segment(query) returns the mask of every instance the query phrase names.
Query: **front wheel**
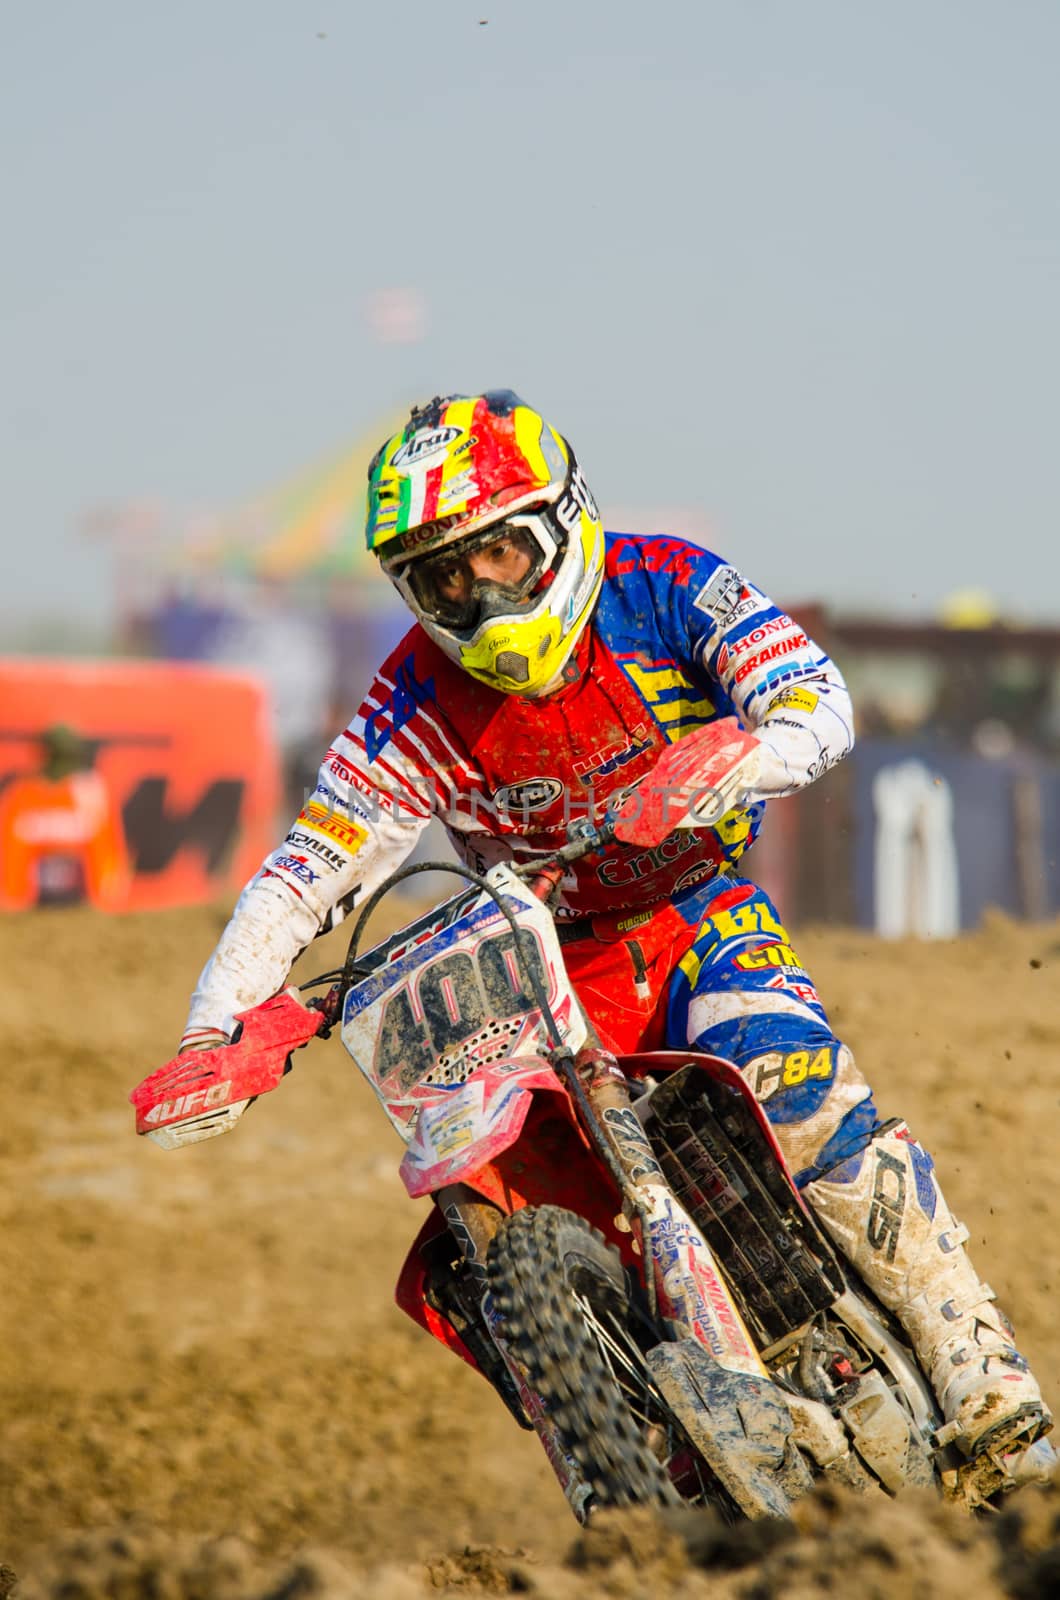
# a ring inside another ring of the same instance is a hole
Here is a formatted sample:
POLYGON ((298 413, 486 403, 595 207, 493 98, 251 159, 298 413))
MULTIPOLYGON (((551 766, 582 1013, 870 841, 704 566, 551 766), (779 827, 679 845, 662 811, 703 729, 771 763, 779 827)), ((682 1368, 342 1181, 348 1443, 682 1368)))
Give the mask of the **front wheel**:
POLYGON ((494 1304, 503 1321, 503 1335, 561 1433, 590 1488, 596 1505, 677 1503, 680 1499, 664 1466, 649 1445, 652 1421, 636 1393, 644 1384, 637 1346, 630 1333, 630 1296, 618 1254, 585 1219, 552 1205, 520 1210, 504 1222, 490 1245, 486 1268, 494 1304))

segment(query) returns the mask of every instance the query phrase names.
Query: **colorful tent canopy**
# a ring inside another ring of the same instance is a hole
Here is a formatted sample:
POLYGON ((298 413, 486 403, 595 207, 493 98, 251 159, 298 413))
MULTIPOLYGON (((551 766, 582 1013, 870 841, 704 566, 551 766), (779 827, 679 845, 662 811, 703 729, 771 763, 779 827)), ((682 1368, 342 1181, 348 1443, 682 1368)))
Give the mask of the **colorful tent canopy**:
POLYGON ((380 441, 401 427, 401 420, 388 420, 372 430, 371 436, 315 464, 278 488, 257 497, 238 509, 199 522, 183 541, 178 558, 180 569, 287 580, 343 577, 370 580, 380 576, 378 566, 365 548, 364 511, 368 464, 380 441))

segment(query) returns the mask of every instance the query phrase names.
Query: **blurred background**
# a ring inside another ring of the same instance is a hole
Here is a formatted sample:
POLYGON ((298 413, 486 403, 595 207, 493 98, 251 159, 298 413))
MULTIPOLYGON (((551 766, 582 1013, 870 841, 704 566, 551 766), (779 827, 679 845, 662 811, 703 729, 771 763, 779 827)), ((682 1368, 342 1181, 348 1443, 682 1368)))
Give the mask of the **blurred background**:
MULTIPOLYGON (((0 135, 5 153, 0 264, 0 968, 6 977, 0 1178, 0 1595, 18 1571, 27 1599, 439 1594, 624 1592, 654 1569, 507 1582, 513 1547, 546 1553, 574 1532, 535 1439, 516 1430, 487 1385, 396 1311, 391 1287, 422 1213, 394 1176, 400 1146, 338 1040, 308 1052, 230 1137, 171 1154, 134 1135, 127 1091, 177 1047, 191 987, 240 886, 287 826, 323 752, 409 620, 362 550, 367 458, 418 399, 511 386, 570 437, 612 530, 680 533, 716 550, 802 619, 847 672, 860 721, 857 751, 800 799, 772 806, 751 864, 800 928, 797 943, 888 1117, 905 1117, 939 1158, 947 1190, 1055 1405, 1060 1346, 1047 1241, 1060 1231, 1055 1149, 1060 1008, 1060 876, 1060 393, 1060 8, 1046 0, 728 0, 405 0, 399 7, 360 0, 0 1, 0 135), (309 1543, 347 1555, 369 1575, 330 1583, 311 1563, 257 1580, 253 1571, 309 1543)), ((886 1593, 921 1592, 925 1557, 964 1594, 995 1593, 996 1558, 904 1502, 892 1524, 860 1502, 798 1535, 836 1591, 886 1552, 886 1593)), ((304 956, 299 981, 343 960, 342 928, 304 956)), ((770 1594, 791 1591, 792 1557, 779 1547, 770 1594)))
POLYGON ((722 553, 801 618, 842 664, 854 693, 861 739, 854 757, 799 801, 773 808, 755 864, 791 916, 939 937, 976 924, 989 904, 1036 919, 1060 909, 1056 840, 1060 808, 1060 467, 1054 440, 1060 358, 1057 10, 1039 0, 951 0, 873 8, 826 0, 737 6, 679 0, 661 10, 616 0, 369 5, 328 0, 192 0, 177 10, 118 0, 7 10, 0 111, 9 163, 2 281, 4 549, 0 615, 0 907, 89 900, 109 910, 185 904, 229 892, 255 868, 408 618, 362 549, 367 459, 415 400, 448 391, 513 386, 572 439, 611 529, 680 532, 722 553))

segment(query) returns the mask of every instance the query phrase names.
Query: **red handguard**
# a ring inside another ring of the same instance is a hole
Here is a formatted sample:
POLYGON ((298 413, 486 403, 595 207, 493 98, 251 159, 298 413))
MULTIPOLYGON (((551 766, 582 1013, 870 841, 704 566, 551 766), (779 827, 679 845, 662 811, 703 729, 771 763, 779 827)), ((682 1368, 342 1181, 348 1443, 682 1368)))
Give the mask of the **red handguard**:
POLYGON ((136 1111, 136 1134, 148 1134, 168 1126, 191 1121, 274 1089, 283 1077, 288 1055, 316 1035, 326 1020, 321 1012, 307 1008, 290 989, 237 1016, 243 1027, 238 1042, 206 1050, 186 1050, 147 1077, 128 1096, 136 1111))
POLYGON ((614 833, 620 841, 652 849, 662 842, 684 820, 696 798, 722 783, 750 755, 758 752, 759 744, 753 735, 744 731, 734 716, 711 722, 666 748, 654 768, 628 796, 619 811, 614 833))

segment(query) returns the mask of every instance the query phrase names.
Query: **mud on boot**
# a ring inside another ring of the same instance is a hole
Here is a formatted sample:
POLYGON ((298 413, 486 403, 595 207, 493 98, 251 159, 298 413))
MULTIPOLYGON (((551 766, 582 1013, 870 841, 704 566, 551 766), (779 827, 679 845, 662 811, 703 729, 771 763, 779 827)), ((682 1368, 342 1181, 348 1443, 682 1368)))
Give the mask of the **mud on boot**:
POLYGON ((936 1393, 945 1421, 935 1442, 955 1445, 966 1457, 998 1459, 1014 1451, 1023 1452, 1053 1425, 1037 1382, 1015 1344, 1011 1326, 995 1305, 993 1291, 980 1281, 963 1247, 969 1232, 954 1219, 938 1185, 931 1158, 900 1123, 881 1129, 863 1150, 806 1187, 805 1194, 825 1228, 883 1305, 897 1317, 936 1393))
POLYGON ((993 1301, 993 1293, 985 1283, 976 1286, 983 1299, 961 1311, 949 1301, 941 1307, 942 1315, 956 1324, 953 1334, 937 1347, 929 1373, 946 1421, 938 1442, 953 1442, 970 1458, 985 1452, 1003 1452, 1025 1448, 1049 1429, 1052 1420, 1027 1361, 1016 1348, 1011 1324, 993 1301))

